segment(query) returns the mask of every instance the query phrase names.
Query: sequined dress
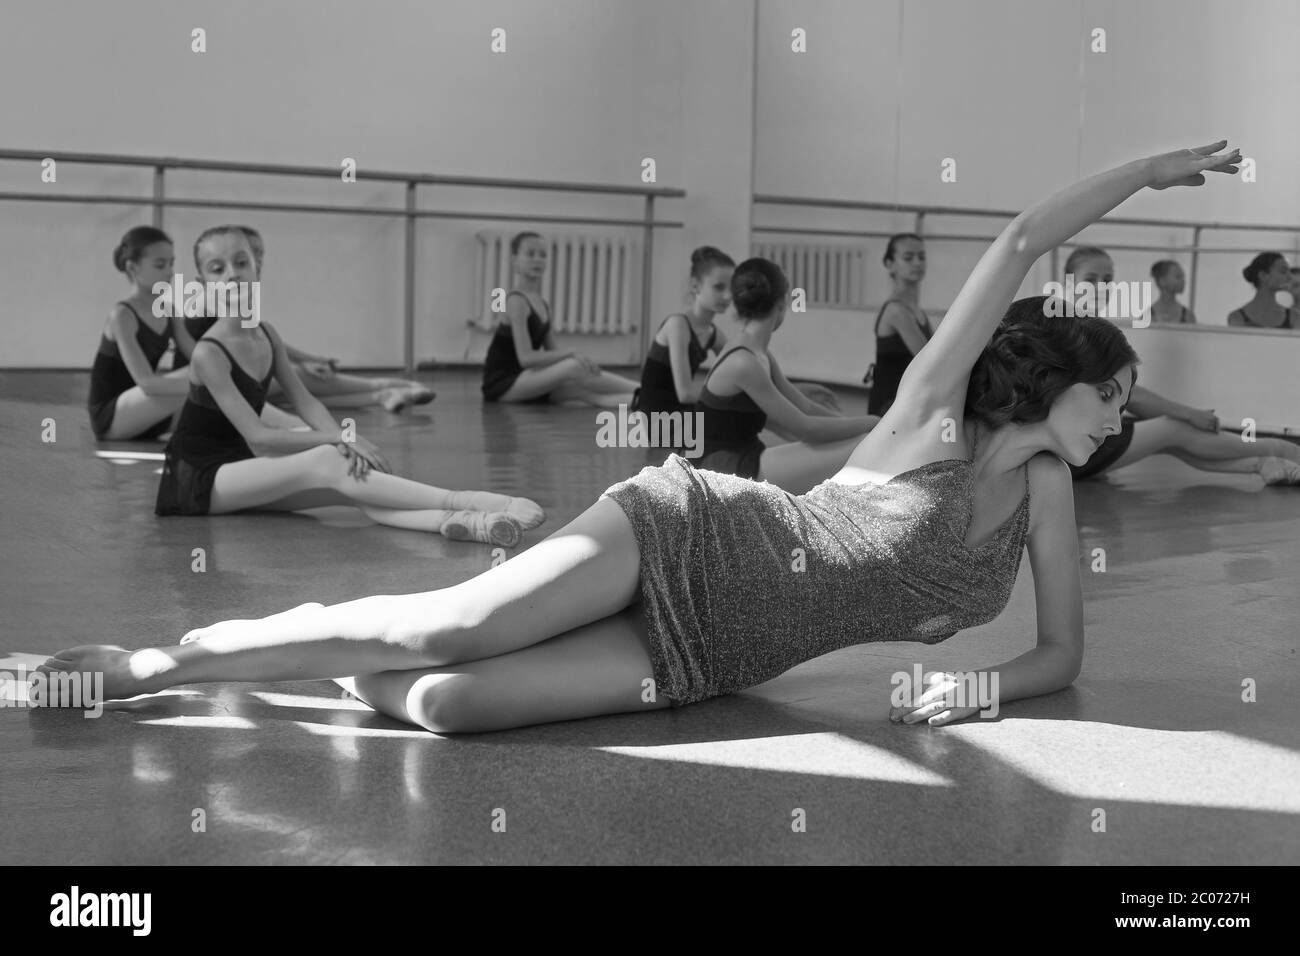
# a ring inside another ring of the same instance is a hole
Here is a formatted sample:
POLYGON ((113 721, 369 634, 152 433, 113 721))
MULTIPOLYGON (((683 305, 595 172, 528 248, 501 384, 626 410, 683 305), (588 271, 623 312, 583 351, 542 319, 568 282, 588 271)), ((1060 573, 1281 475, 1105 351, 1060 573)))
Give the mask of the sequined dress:
POLYGON ((958 631, 992 621, 1005 607, 1015 583, 1029 525, 1030 499, 1026 464, 1025 491, 1014 513, 987 542, 972 550, 964 544, 972 516, 973 464, 964 458, 930 462, 879 485, 850 486, 827 481, 795 497, 769 483, 694 468, 676 454, 658 468, 648 468, 605 491, 628 515, 640 548, 642 600, 650 638, 650 655, 657 688, 675 706, 735 692, 765 682, 804 662, 845 646, 878 641, 942 642, 958 631))

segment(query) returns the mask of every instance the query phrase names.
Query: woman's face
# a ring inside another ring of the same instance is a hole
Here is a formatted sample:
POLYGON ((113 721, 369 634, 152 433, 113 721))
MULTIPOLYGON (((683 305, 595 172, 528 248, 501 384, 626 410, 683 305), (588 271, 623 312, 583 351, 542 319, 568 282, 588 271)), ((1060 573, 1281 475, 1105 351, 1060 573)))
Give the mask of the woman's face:
POLYGON ((240 301, 238 283, 257 281, 255 258, 246 236, 240 232, 225 232, 209 237, 199 247, 198 261, 199 279, 205 282, 220 282, 231 283, 226 292, 228 314, 235 315, 240 301))
POLYGON ((728 266, 715 266, 701 279, 695 280, 695 300, 699 306, 714 313, 724 313, 731 303, 730 282, 735 268, 728 266))
POLYGON ((547 266, 548 252, 547 246, 543 239, 536 237, 528 237, 521 242, 518 252, 515 257, 516 267, 523 276, 530 278, 540 278, 544 275, 547 266))
POLYGON ((1135 368, 1131 364, 1121 369, 1115 376, 1100 384, 1076 383, 1059 395, 1050 410, 1046 424, 1051 443, 1050 450, 1072 465, 1081 466, 1091 457, 1104 439, 1121 431, 1121 411, 1127 405, 1135 378, 1135 368))
POLYGON ((151 290, 156 283, 170 283, 174 277, 174 248, 170 242, 155 242, 146 247, 138 260, 126 264, 128 277, 142 288, 151 290))
POLYGON ((897 280, 918 283, 924 279, 926 272, 926 256, 924 243, 914 239, 902 239, 894 244, 894 258, 886 264, 889 274, 897 280))
POLYGON ((1075 309, 1077 315, 1097 315, 1101 308, 1102 290, 1095 287, 1100 283, 1112 283, 1114 278, 1114 268, 1112 260, 1106 255, 1087 257, 1074 265, 1075 309), (1085 287, 1091 287, 1094 307, 1088 309, 1086 301, 1081 301, 1085 287))
POLYGON ((1185 289, 1185 275, 1181 266, 1176 265, 1167 269, 1156 283, 1160 289, 1172 295, 1178 295, 1183 293, 1185 289))
POLYGON ((1283 258, 1276 259, 1267 271, 1258 274, 1261 289, 1274 292, 1289 289, 1291 285, 1291 275, 1289 263, 1283 258))

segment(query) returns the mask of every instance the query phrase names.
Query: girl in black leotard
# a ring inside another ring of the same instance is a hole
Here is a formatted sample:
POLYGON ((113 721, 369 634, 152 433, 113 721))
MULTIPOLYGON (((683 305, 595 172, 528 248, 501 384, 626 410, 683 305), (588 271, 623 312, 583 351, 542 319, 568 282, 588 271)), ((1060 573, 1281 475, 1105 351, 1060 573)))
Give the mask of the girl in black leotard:
POLYGON ((1281 307, 1276 300, 1277 293, 1291 289, 1291 276, 1289 266, 1284 256, 1276 252, 1266 252, 1257 255, 1243 271, 1244 278, 1256 288, 1256 294, 1252 301, 1228 314, 1228 324, 1232 326, 1293 330, 1300 329, 1300 324, 1294 309, 1281 307))
POLYGON ((843 466, 851 451, 880 419, 873 416, 841 417, 808 399, 788 382, 768 348, 772 334, 783 323, 789 284, 781 269, 767 260, 755 258, 742 263, 731 277, 732 302, 742 327, 716 361, 700 394, 696 409, 704 414, 703 454, 695 467, 769 481, 794 494, 805 492, 843 466), (769 419, 799 441, 767 449, 758 436, 769 419))
POLYGON ((731 258, 716 248, 706 246, 695 249, 691 257, 690 287, 691 305, 689 312, 670 315, 657 330, 643 366, 641 384, 634 399, 633 409, 645 412, 689 412, 697 400, 702 383, 695 382, 695 376, 710 352, 720 349, 726 342, 714 323, 714 316, 727 310, 730 303, 730 283, 735 264, 731 258))
POLYGON ((1152 324, 1196 324, 1196 318, 1192 310, 1182 305, 1177 298, 1185 290, 1185 276, 1183 268, 1175 260, 1160 260, 1153 264, 1150 271, 1153 280, 1160 293, 1159 297, 1152 305, 1148 315, 1152 324))
MULTIPOLYGON (((160 515, 205 515, 259 509, 292 511, 338 504, 355 504, 377 523, 414 530, 434 531, 456 540, 476 540, 511 547, 519 543, 522 531, 541 523, 545 513, 532 501, 484 492, 450 491, 395 476, 376 447, 350 429, 342 429, 296 377, 282 341, 268 322, 247 329, 233 306, 230 318, 219 318, 194 348, 189 375, 192 387, 168 448, 155 510, 160 515), (267 427, 259 417, 271 379, 278 379, 309 429, 289 431, 267 427)), ((199 278, 207 282, 247 282, 255 280, 254 258, 245 234, 236 227, 226 226, 206 231, 194 245, 199 278)))
POLYGON ((933 331, 925 314, 919 305, 919 286, 925 275, 926 257, 923 240, 917 234, 905 233, 891 237, 882 261, 893 280, 893 292, 880 311, 875 324, 876 358, 865 379, 870 388, 868 410, 871 415, 884 415, 892 404, 905 371, 912 359, 932 336, 933 331), (882 336, 882 320, 886 331, 882 336))
POLYGON ((171 281, 174 258, 173 245, 167 234, 153 227, 136 227, 127 232, 113 253, 113 263, 132 283, 132 294, 115 305, 105 325, 92 369, 87 405, 95 438, 103 440, 154 439, 167 430, 173 415, 182 404, 188 387, 183 374, 157 373, 157 366, 174 338, 176 320, 153 316, 154 283, 171 281))
MULTIPOLYGON (((339 372, 337 360, 311 354, 286 343, 286 350, 294 364, 295 373, 311 393, 328 408, 358 408, 377 405, 392 413, 400 412, 409 405, 422 405, 434 400, 435 394, 423 385, 414 381, 390 377, 370 378, 339 372)), ((201 338, 216 320, 205 317, 189 317, 184 320, 183 327, 193 341, 187 341, 185 335, 177 334, 177 360, 173 367, 179 368, 188 363, 189 352, 194 342, 201 338)), ((261 278, 266 244, 259 232, 251 227, 240 225, 254 254, 257 279, 261 278)), ((286 416, 273 405, 267 405, 263 419, 275 427, 290 427, 286 416)), ((278 402, 284 397, 278 386, 273 382, 269 398, 278 402)))
POLYGON ((571 403, 613 408, 630 404, 637 383, 601 369, 595 362, 578 352, 560 352, 551 329, 550 307, 541 296, 541 281, 547 265, 547 246, 537 233, 523 232, 515 236, 510 243, 516 282, 506 300, 506 317, 496 328, 485 359, 482 389, 486 401, 571 403))

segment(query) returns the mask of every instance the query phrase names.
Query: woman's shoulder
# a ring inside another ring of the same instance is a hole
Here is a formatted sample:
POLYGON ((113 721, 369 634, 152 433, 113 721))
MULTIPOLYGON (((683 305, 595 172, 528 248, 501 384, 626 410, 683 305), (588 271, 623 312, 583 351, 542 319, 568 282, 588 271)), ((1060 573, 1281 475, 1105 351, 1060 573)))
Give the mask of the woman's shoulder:
POLYGON ((675 335, 680 335, 692 331, 688 317, 682 313, 671 313, 663 319, 655 338, 663 345, 675 335))
POLYGON ((1073 479, 1068 466, 1060 457, 1050 451, 1041 451, 1031 457, 1026 466, 1030 504, 1031 529, 1040 525, 1045 520, 1062 519, 1073 523, 1073 479))
POLYGON ((895 332, 899 323, 905 323, 920 328, 922 323, 918 320, 918 314, 925 316, 924 311, 918 308, 914 309, 898 300, 889 300, 882 306, 878 316, 877 323, 878 331, 895 332))
POLYGON ((723 380, 735 380, 756 370, 768 375, 770 367, 769 357, 762 348, 752 343, 730 343, 722 350, 713 364, 710 377, 721 376, 723 380))

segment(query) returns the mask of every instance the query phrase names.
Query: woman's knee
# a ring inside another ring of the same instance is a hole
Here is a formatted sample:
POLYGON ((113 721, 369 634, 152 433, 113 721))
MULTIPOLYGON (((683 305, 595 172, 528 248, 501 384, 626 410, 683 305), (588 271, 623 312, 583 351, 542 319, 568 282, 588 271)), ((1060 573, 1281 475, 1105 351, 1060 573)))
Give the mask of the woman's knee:
POLYGON ((310 472, 315 486, 331 488, 341 490, 351 479, 348 473, 349 459, 342 455, 337 447, 332 445, 322 445, 303 453, 305 459, 308 463, 310 472))
POLYGON ((474 732, 486 726, 484 709, 486 702, 484 680, 479 675, 461 673, 457 674, 432 674, 418 679, 408 695, 408 709, 412 718, 421 726, 435 733, 459 733, 474 732))
POLYGON ((402 647, 418 655, 431 667, 447 666, 476 659, 475 644, 482 644, 482 635, 478 630, 482 616, 453 594, 440 592, 435 599, 425 595, 409 595, 403 606, 399 605, 383 629, 386 643, 402 647))

